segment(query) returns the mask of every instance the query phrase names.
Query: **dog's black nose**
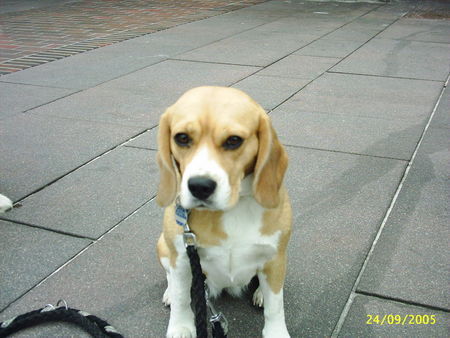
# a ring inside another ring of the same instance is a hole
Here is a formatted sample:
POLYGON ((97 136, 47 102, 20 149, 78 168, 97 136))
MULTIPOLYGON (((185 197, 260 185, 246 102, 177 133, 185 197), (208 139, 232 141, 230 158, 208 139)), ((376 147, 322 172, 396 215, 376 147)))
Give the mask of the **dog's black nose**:
POLYGON ((206 177, 198 176, 197 177, 193 177, 188 180, 188 187, 193 196, 201 200, 206 200, 208 197, 212 195, 216 187, 216 182, 213 180, 206 177))

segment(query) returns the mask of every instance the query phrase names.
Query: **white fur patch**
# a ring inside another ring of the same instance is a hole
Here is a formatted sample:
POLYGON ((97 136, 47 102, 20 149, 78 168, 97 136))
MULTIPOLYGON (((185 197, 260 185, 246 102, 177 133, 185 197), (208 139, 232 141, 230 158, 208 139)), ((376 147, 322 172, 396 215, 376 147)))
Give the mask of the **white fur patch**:
POLYGON ((12 201, 4 195, 0 194, 0 213, 2 213, 12 208, 13 206, 12 201))
POLYGON ((211 291, 212 296, 218 295, 224 288, 232 294, 237 295, 263 267, 265 263, 274 257, 277 252, 278 243, 280 232, 267 236, 261 235, 260 231, 262 227, 262 218, 264 210, 251 196, 240 197, 239 203, 231 209, 224 212, 222 219, 225 233, 227 234, 227 239, 222 241, 221 245, 208 248, 199 248, 199 254, 201 259, 202 267, 206 272, 208 277, 207 281, 211 291))
POLYGON ((188 180, 193 177, 200 176, 205 176, 215 181, 217 185, 215 190, 208 200, 207 208, 222 210, 227 207, 231 193, 231 188, 227 174, 217 162, 213 160, 207 147, 200 148, 192 160, 187 166, 183 174, 181 183, 180 200, 182 206, 187 209, 191 209, 205 203, 200 201, 192 195, 188 187, 188 180))

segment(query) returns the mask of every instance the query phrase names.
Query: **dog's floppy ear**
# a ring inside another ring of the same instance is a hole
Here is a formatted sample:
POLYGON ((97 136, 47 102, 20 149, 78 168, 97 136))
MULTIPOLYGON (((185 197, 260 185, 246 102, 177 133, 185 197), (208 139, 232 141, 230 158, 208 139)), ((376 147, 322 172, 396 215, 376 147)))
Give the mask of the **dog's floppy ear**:
POLYGON ((260 119, 258 132, 259 146, 254 173, 253 191, 256 201, 265 208, 275 208, 279 203, 279 190, 281 186, 288 163, 288 158, 286 152, 280 143, 268 117, 264 111, 260 119))
POLYGON ((176 196, 177 190, 177 177, 174 162, 171 151, 170 144, 171 131, 170 130, 170 108, 161 116, 160 120, 158 136, 158 145, 157 160, 160 170, 160 179, 158 191, 156 199, 157 202, 160 206, 165 207, 172 203, 176 196))

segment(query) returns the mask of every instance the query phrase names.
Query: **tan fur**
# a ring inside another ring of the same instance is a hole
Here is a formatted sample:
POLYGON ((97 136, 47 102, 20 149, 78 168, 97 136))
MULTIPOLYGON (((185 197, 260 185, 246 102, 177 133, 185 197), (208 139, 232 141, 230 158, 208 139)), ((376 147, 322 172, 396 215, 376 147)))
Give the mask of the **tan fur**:
POLYGON ((280 203, 278 208, 269 209, 265 212, 263 221, 264 225, 261 231, 262 235, 272 235, 277 231, 281 230, 281 234, 278 246, 278 253, 274 259, 266 263, 263 270, 267 277, 269 285, 274 293, 277 293, 283 288, 286 270, 286 261, 287 259, 286 254, 287 246, 291 233, 292 213, 289 198, 285 188, 283 186, 280 192, 280 203))
MULTIPOLYGON (((207 146, 210 154, 225 171, 228 175, 231 187, 230 208, 238 202, 240 182, 249 173, 254 172, 253 194, 257 202, 267 209, 264 213, 262 235, 269 235, 281 230, 277 256, 263 267, 272 291, 278 293, 283 286, 286 268, 286 247, 290 235, 291 217, 291 210, 286 190, 281 186, 288 162, 286 152, 280 143, 270 123, 270 119, 262 108, 246 94, 236 89, 219 87, 200 87, 187 92, 161 116, 158 139, 159 147, 157 158, 161 173, 157 201, 162 206, 166 207, 164 218, 164 229, 158 244, 158 256, 169 257, 171 266, 175 266, 177 253, 173 242, 176 236, 182 232, 182 228, 174 222, 174 200, 179 189, 180 180, 187 165, 201 147, 207 146), (238 135, 245 139, 242 146, 232 151, 227 151, 222 148, 222 143, 231 135, 238 135), (178 147, 173 139, 174 135, 181 132, 188 133, 193 140, 191 147, 178 147)), ((221 224, 222 211, 199 210, 193 209, 189 218, 189 223, 197 238, 199 246, 205 247, 219 245, 227 236, 221 224)))

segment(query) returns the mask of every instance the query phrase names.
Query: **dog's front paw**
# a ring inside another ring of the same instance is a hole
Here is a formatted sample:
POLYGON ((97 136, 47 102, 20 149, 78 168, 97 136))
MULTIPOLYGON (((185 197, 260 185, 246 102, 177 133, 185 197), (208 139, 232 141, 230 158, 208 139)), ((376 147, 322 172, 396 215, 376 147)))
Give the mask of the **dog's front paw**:
POLYGON ((253 296, 253 304, 254 306, 262 308, 264 304, 264 299, 263 294, 259 286, 254 293, 253 296))
POLYGON ((167 338, 195 338, 196 336, 196 331, 194 326, 178 326, 174 327, 169 327, 167 334, 167 338))
POLYGON ((165 306, 170 306, 171 303, 170 298, 169 292, 169 288, 168 287, 164 293, 162 301, 165 306))

